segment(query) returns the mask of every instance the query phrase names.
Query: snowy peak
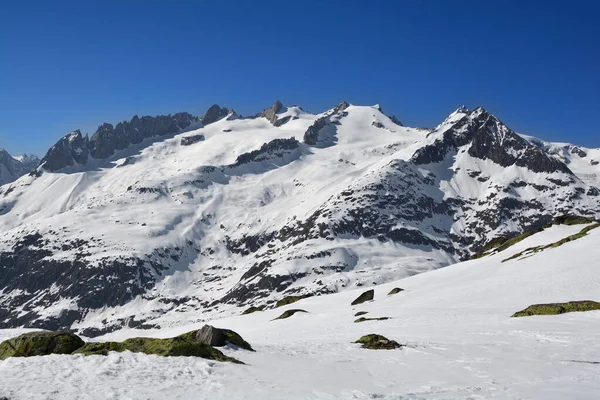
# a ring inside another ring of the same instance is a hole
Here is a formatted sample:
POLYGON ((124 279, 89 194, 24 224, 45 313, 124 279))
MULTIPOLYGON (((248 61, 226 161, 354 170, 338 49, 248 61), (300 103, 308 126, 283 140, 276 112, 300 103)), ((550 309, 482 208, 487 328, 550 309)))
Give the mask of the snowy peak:
POLYGON ((223 118, 228 117, 237 116, 237 114, 232 110, 225 108, 221 108, 218 104, 214 104, 207 110, 201 119, 202 125, 207 125, 215 122, 223 118))
POLYGON ((34 170, 38 166, 40 161, 38 157, 33 155, 24 155, 15 157, 11 156, 6 150, 0 148, 0 186, 13 182, 21 176, 26 174, 34 170))
MULTIPOLYGON (((259 117, 263 117, 267 119, 272 125, 278 126, 278 122, 279 120, 277 114, 283 113, 287 110, 280 101, 276 100, 274 104, 270 107, 264 110, 258 114, 259 117)), ((279 122, 279 126, 285 123, 279 122)))
POLYGON ((549 156, 543 151, 518 135, 494 116, 480 106, 468 114, 464 113, 465 109, 461 107, 447 118, 431 135, 436 138, 434 142, 419 149, 413 156, 413 161, 418 164, 428 164, 440 162, 451 152, 455 152, 464 145, 470 156, 484 160, 488 159, 503 167, 516 166, 523 167, 533 172, 543 172, 547 173, 558 172, 570 173, 568 167, 561 162, 549 156))

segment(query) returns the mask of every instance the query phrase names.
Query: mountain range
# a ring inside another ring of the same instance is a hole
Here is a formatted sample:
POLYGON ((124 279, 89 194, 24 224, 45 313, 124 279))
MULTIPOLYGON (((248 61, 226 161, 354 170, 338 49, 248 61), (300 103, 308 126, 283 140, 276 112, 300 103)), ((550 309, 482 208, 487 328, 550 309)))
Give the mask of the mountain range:
POLYGON ((471 110, 461 107, 432 129, 404 127, 396 117, 387 116, 379 106, 357 106, 344 102, 318 115, 279 102, 248 118, 215 104, 200 118, 187 113, 152 117, 135 117, 115 125, 104 123, 89 137, 76 130, 62 137, 39 162, 24 163, 0 152, 0 217, 0 328, 26 327, 74 330, 90 338, 121 328, 161 328, 172 323, 175 314, 179 320, 194 321, 238 313, 249 307, 270 308, 280 301, 378 285, 476 257, 491 246, 525 232, 542 228, 561 216, 574 215, 597 218, 600 211, 600 150, 563 143, 552 143, 515 132, 482 107, 471 110))

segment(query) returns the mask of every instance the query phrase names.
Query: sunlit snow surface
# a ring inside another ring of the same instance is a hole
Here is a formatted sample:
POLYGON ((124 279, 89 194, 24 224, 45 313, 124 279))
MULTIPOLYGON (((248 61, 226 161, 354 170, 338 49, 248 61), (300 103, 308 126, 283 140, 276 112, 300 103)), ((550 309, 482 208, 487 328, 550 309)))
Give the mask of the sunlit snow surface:
MULTIPOLYGON (((12 400, 27 399, 545 399, 600 399, 600 312, 573 313, 555 316, 509 318, 513 313, 535 303, 593 300, 600 301, 600 230, 592 230, 588 236, 522 260, 500 261, 528 247, 551 243, 581 230, 582 226, 557 226, 531 237, 497 255, 455 265, 375 287, 375 301, 358 306, 349 306, 361 290, 307 299, 283 308, 209 322, 215 326, 234 329, 252 344, 257 353, 228 349, 224 351, 248 364, 243 366, 192 358, 165 358, 128 353, 112 353, 108 356, 53 356, 9 359, 0 363, 0 395, 12 400), (400 350, 365 350, 351 343, 368 332, 381 334, 408 346, 400 350), (356 311, 369 311, 368 317, 393 317, 386 321, 353 323, 356 311), (301 308, 309 312, 284 320, 270 321, 288 308, 301 308), (394 296, 386 295, 395 286, 406 290, 394 296)), ((123 330, 94 340, 117 340, 137 336, 167 337, 197 328, 202 324, 176 326, 177 315, 173 315, 173 328, 156 331, 123 330)), ((23 330, 0 330, 0 339, 16 336, 23 330)))

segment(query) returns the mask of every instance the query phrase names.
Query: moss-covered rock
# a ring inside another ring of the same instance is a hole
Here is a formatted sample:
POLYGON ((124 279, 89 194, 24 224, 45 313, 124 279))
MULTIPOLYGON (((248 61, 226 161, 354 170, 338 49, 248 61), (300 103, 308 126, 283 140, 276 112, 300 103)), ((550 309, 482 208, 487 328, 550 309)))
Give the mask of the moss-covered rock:
POLYGON ((241 348, 251 351, 254 351, 250 344, 243 339, 239 334, 234 331, 226 329, 216 328, 210 325, 206 325, 197 331, 193 340, 213 346, 221 347, 225 346, 229 343, 241 348))
POLYGON ((374 289, 371 289, 364 292, 350 304, 352 305, 356 305, 361 304, 365 302, 370 301, 374 299, 374 289))
POLYGON ((370 318, 362 317, 355 320, 354 323, 359 323, 367 321, 381 321, 390 319, 390 317, 386 317, 370 318))
POLYGON ((387 339, 387 338, 381 335, 375 334, 369 334, 362 337, 354 343, 362 344, 362 347, 368 349, 396 349, 404 346, 395 341, 387 339))
POLYGON ((593 301, 586 300, 584 301, 575 301, 564 303, 558 303, 540 304, 532 305, 523 310, 519 311, 512 315, 512 317, 521 317, 539 315, 555 315, 573 312, 583 312, 587 311, 600 310, 600 303, 593 301))
POLYGON ((356 313, 355 316, 359 316, 364 315, 369 313, 365 311, 360 311, 356 313))
POLYGON ((403 291, 404 291, 404 289, 396 287, 397 288, 393 288, 388 294, 388 296, 397 294, 403 291))
POLYGON ((84 341, 76 335, 68 332, 52 332, 43 331, 39 332, 32 332, 23 334, 19 336, 0 343, 0 361, 10 357, 21 357, 40 356, 52 354, 69 354, 73 352, 84 345, 84 341))
POLYGON ((287 305, 294 303, 298 301, 313 296, 309 294, 308 295, 290 296, 284 298, 276 302, 275 308, 281 307, 287 305))
POLYGON ((259 312, 264 310, 264 306, 254 307, 256 306, 252 306, 242 312, 242 315, 247 315, 255 312, 259 312))
POLYGON ((192 339, 197 331, 193 331, 176 337, 166 339, 150 338, 134 338, 128 339, 122 342, 102 342, 88 343, 77 350, 73 354, 96 355, 107 355, 109 351, 121 352, 128 351, 153 355, 166 356, 186 356, 199 357, 212 360, 221 361, 227 361, 235 363, 241 363, 240 361, 225 355, 222 352, 207 344, 196 341, 192 339))
POLYGON ((301 312, 302 313, 307 313, 307 311, 299 309, 293 309, 289 310, 286 310, 283 314, 273 320, 276 320, 285 319, 290 317, 297 313, 301 312))

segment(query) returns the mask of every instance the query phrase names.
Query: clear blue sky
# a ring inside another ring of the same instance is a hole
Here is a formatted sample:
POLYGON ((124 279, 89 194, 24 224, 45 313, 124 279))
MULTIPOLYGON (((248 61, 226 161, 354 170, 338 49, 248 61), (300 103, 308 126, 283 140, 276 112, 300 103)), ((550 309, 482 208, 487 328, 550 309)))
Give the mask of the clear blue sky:
POLYGON ((0 12, 0 145, 14 154, 32 152, 41 155, 64 134, 78 128, 91 134, 104 121, 115 123, 133 116, 187 111, 200 116, 212 102, 233 108, 241 114, 256 113, 279 99, 286 104, 299 104, 309 111, 322 112, 344 99, 356 104, 381 104, 386 112, 413 126, 434 126, 462 103, 471 108, 481 104, 515 130, 550 140, 568 141, 591 147, 600 147, 600 1, 424 1, 332 1, 209 0, 183 1, 22 1, 3 2, 0 12))

